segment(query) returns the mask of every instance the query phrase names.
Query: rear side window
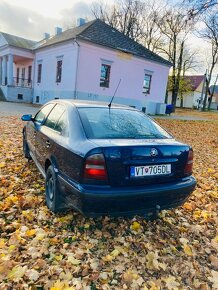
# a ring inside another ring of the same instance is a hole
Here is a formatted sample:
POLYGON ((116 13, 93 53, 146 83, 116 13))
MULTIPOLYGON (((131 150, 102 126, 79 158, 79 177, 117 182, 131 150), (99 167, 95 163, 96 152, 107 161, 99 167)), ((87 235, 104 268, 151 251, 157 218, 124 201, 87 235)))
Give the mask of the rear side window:
POLYGON ((44 124, 46 126, 50 128, 59 132, 62 132, 63 129, 66 124, 66 120, 65 107, 61 105, 57 104, 50 113, 47 118, 44 124))
POLYGON ((166 138, 172 138, 168 133, 148 117, 144 114, 138 111, 129 109, 111 108, 109 111, 109 108, 78 108, 78 109, 82 122, 85 132, 88 138, 93 139, 150 139, 155 138, 159 139, 166 138))
POLYGON ((54 106, 54 104, 50 103, 52 104, 48 104, 43 107, 36 115, 34 119, 35 122, 42 123, 45 118, 54 106))

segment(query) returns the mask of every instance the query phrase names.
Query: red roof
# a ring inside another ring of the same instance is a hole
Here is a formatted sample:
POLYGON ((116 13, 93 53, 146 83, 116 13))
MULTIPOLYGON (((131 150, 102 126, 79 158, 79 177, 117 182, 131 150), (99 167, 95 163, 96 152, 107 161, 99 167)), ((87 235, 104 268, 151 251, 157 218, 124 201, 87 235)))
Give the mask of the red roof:
POLYGON ((184 77, 187 82, 191 84, 190 85, 191 91, 195 91, 201 83, 203 81, 204 77, 204 75, 189 75, 191 76, 186 76, 184 77))

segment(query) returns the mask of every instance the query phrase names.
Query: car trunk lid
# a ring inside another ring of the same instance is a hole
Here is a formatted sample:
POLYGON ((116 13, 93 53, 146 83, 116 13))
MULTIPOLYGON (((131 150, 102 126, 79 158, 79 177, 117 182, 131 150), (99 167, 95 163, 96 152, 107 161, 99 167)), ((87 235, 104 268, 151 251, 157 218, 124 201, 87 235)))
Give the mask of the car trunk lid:
POLYGON ((117 140, 116 139, 104 140, 91 140, 100 147, 104 155, 105 159, 109 183, 112 186, 131 186, 170 182, 180 178, 184 177, 184 170, 188 156, 189 146, 183 144, 172 139, 160 139, 146 140, 148 139, 136 140, 132 139, 128 140, 121 139, 117 140))

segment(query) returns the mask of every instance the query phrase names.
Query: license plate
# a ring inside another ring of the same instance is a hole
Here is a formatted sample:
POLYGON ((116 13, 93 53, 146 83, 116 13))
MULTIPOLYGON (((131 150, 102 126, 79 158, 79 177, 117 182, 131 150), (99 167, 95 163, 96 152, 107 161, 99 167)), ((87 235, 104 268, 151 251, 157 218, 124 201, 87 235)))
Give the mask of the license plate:
POLYGON ((171 173, 171 164, 165 164, 161 165, 156 165, 140 166, 136 166, 138 167, 132 166, 130 169, 130 176, 133 177, 151 176, 162 175, 167 175, 171 173))

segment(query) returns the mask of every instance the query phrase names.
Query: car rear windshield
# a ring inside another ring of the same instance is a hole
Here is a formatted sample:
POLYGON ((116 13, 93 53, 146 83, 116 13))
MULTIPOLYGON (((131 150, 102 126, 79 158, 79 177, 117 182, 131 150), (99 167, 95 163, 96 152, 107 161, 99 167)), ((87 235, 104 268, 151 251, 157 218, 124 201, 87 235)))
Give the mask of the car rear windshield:
POLYGON ((113 108, 97 108, 93 107, 89 108, 85 107, 78 108, 81 119, 87 138, 92 139, 154 139, 173 138, 168 133, 148 117, 144 113, 134 110, 129 109, 113 108))

